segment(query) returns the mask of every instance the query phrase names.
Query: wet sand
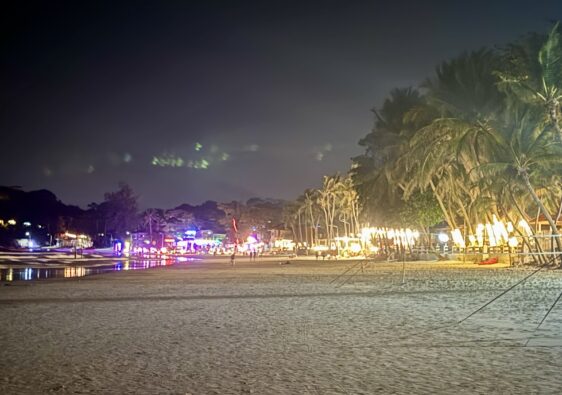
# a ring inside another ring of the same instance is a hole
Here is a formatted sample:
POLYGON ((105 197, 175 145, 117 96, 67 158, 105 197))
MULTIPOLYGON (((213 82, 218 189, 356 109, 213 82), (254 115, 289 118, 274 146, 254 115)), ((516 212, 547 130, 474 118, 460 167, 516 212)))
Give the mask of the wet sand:
POLYGON ((126 271, 68 280, 17 282, 0 288, 0 342, 1 394, 74 393, 132 394, 367 394, 533 393, 558 394, 562 388, 562 303, 555 306, 539 329, 535 329, 562 290, 562 271, 542 271, 463 322, 458 323, 510 286, 532 273, 531 269, 511 269, 494 265, 486 267, 465 263, 407 263, 404 283, 401 263, 374 263, 361 270, 359 265, 339 276, 356 261, 289 261, 279 258, 260 259, 256 263, 239 258, 233 268, 226 257, 139 271, 126 271))

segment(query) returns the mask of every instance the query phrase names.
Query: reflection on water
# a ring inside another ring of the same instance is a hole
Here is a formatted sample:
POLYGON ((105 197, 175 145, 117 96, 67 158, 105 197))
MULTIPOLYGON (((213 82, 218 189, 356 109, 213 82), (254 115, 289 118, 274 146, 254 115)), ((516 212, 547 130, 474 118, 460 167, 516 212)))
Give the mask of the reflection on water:
POLYGON ((72 277, 81 277, 86 275, 86 268, 84 267, 65 267, 64 270, 64 276, 65 278, 72 277))
MULTIPOLYGON (((0 269, 0 281, 13 281, 46 279, 51 278, 73 278, 118 271, 135 270, 139 270, 172 265, 177 261, 173 259, 151 260, 144 260, 129 260, 110 263, 106 265, 90 266, 71 266, 54 268, 52 267, 42 267, 12 268, 0 269)), ((190 260, 195 260, 191 257, 190 260)))

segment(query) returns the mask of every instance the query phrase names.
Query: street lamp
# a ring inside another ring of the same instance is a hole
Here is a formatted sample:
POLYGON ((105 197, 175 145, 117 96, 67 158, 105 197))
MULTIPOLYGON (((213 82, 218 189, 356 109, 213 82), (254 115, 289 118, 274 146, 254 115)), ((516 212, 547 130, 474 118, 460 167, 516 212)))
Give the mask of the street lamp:
POLYGON ((30 248, 31 250, 32 246, 31 235, 29 231, 27 231, 26 233, 25 231, 25 236, 29 237, 28 238, 28 248, 30 248))
POLYGON ((438 235, 438 239, 441 244, 441 248, 444 253, 448 250, 447 245, 447 244, 449 240, 449 236, 445 233, 439 233, 438 235))

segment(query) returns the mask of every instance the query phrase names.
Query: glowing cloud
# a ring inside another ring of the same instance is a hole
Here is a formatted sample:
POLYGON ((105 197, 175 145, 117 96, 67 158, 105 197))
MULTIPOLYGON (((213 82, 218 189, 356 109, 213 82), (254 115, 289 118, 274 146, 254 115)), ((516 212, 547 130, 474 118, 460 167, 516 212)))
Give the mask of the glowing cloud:
POLYGON ((210 163, 205 159, 204 158, 200 160, 189 160, 187 163, 187 167, 197 169, 206 169, 208 168, 210 163))
POLYGON ((332 151, 332 147, 333 148, 331 143, 326 143, 325 145, 313 147, 312 151, 314 152, 314 159, 318 161, 322 161, 327 153, 332 151))
POLYGON ((160 156, 154 156, 151 163, 155 166, 166 167, 180 167, 184 166, 185 162, 184 161, 181 157, 173 155, 174 154, 164 154, 160 156))

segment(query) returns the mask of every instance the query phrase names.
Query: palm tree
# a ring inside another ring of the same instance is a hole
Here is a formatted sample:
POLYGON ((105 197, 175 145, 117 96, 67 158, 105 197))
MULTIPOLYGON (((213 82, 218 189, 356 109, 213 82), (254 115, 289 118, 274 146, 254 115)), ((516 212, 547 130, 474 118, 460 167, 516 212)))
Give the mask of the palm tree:
MULTIPOLYGON (((496 78, 493 73, 499 66, 500 59, 495 52, 484 49, 469 53, 465 53, 451 61, 443 62, 437 69, 436 76, 432 79, 428 79, 424 84, 428 106, 433 108, 440 115, 427 125, 416 131, 409 140, 409 146, 398 163, 403 162, 400 171, 407 179, 404 195, 406 199, 418 190, 423 191, 430 189, 433 193, 449 226, 455 228, 461 219, 469 231, 473 228, 471 223, 484 214, 476 210, 482 200, 493 204, 494 199, 482 192, 481 184, 484 179, 487 184, 492 181, 471 170, 478 166, 486 157, 491 123, 503 109, 505 97, 496 87, 496 78)), ((492 205, 493 212, 498 210, 492 205)))
POLYGON ((318 192, 318 198, 317 202, 323 213, 328 244, 330 244, 333 239, 333 231, 336 207, 336 190, 339 176, 324 176, 322 188, 318 192))
POLYGON ((162 217, 160 212, 156 209, 150 208, 152 209, 147 209, 143 214, 142 216, 144 225, 148 226, 149 232, 149 236, 152 243, 153 226, 154 227, 158 227, 161 223, 162 221, 162 217))
POLYGON ((304 203, 306 215, 306 222, 310 229, 310 239, 311 245, 315 245, 318 240, 318 230, 320 214, 320 209, 317 203, 319 194, 318 190, 311 189, 305 191, 304 196, 304 203))
POLYGON ((412 135, 422 126, 427 124, 436 114, 432 109, 426 106, 424 99, 417 90, 410 88, 393 90, 383 104, 380 110, 373 109, 376 119, 374 129, 358 143, 365 148, 365 154, 353 158, 353 165, 350 172, 358 197, 363 215, 369 216, 379 222, 398 222, 398 214, 405 185, 405 178, 398 159, 408 151, 408 142, 412 135))
MULTIPOLYGON (((496 128, 492 130, 495 138, 494 160, 480 166, 481 171, 485 171, 491 176, 501 176, 519 181, 520 185, 525 189, 540 212, 548 222, 558 250, 562 252, 562 243, 554 220, 537 193, 537 184, 547 179, 549 175, 559 174, 562 170, 562 146, 556 138, 557 131, 553 124, 545 121, 541 114, 528 109, 521 110, 516 109, 507 113, 503 122, 498 124, 496 128)), ((546 187, 543 185, 538 185, 538 187, 546 187)))
POLYGON ((557 22, 547 37, 535 34, 529 35, 519 43, 508 46, 505 51, 504 57, 508 67, 495 73, 501 80, 500 87, 522 102, 541 108, 544 113, 558 133, 558 138, 562 139, 562 122, 561 115, 562 93, 562 42, 560 36, 560 26, 557 22))
MULTIPOLYGON (((473 225, 496 216, 529 218, 528 212, 542 213, 548 222, 558 249, 562 250, 556 223, 551 213, 562 216, 562 180, 560 176, 562 152, 562 43, 557 23, 548 36, 533 35, 501 52, 484 49, 462 55, 439 65, 435 76, 422 84, 424 95, 412 90, 395 90, 376 114, 375 128, 360 142, 366 153, 355 158, 350 173, 364 210, 385 211, 426 191, 431 191, 451 228, 463 224, 471 234, 473 225)), ((345 194, 340 191, 337 209, 345 222, 348 217, 345 194)), ((326 223, 330 219, 325 211, 326 223)))
POLYGON ((339 219, 344 225, 344 235, 356 235, 359 231, 359 198, 352 179, 349 175, 342 178, 337 187, 338 202, 338 215, 339 219))

